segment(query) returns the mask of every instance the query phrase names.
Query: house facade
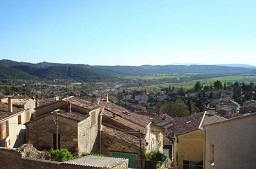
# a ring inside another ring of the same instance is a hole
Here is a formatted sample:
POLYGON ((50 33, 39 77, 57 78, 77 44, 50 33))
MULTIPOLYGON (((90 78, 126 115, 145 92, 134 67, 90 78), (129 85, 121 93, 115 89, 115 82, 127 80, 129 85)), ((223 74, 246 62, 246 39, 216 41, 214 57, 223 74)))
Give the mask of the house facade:
POLYGON ((37 149, 51 149, 66 148, 73 152, 80 154, 85 153, 89 153, 94 152, 98 150, 99 140, 99 130, 100 118, 99 120, 100 108, 96 105, 87 101, 73 97, 69 97, 62 100, 56 101, 52 103, 38 107, 30 122, 26 123, 27 131, 27 143, 33 144, 37 149))
POLYGON ((255 129, 256 119, 256 114, 246 115, 221 122, 208 125, 203 127, 205 132, 206 140, 204 147, 205 151, 204 156, 204 162, 205 160, 204 169, 217 169, 230 168, 234 169, 249 168, 256 168, 256 153, 255 155, 256 147, 255 141, 256 135, 255 129))
POLYGON ((103 155, 118 157, 125 157, 130 159, 129 163, 129 167, 137 168, 141 165, 142 154, 141 150, 143 149, 147 152, 154 151, 158 151, 163 153, 163 135, 162 131, 152 125, 152 122, 148 116, 137 114, 133 112, 108 101, 104 100, 98 102, 98 103, 102 109, 102 132, 101 151, 103 155))
POLYGON ((213 123, 226 120, 225 118, 215 115, 214 113, 205 111, 188 116, 184 117, 175 118, 170 132, 171 132, 170 136, 173 137, 169 139, 173 142, 173 150, 172 154, 173 160, 173 165, 175 169, 183 169, 196 167, 199 168, 203 168, 204 152, 204 142, 205 136, 202 130, 202 126, 213 123))
POLYGON ((26 128, 24 124, 30 120, 31 115, 34 111, 35 105, 35 101, 32 99, 28 99, 17 106, 17 104, 13 106, 13 101, 17 101, 16 99, 12 99, 11 97, 7 98, 6 97, 7 105, 4 101, 4 103, 0 102, 0 146, 3 147, 16 148, 20 146, 25 143, 26 139, 26 128))

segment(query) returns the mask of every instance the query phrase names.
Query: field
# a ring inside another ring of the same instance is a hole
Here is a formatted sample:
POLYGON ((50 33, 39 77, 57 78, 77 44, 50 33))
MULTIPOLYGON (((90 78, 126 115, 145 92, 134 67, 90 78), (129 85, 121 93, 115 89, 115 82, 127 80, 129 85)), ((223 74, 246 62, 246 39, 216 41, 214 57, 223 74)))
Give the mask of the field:
POLYGON ((256 83, 256 76, 246 75, 248 74, 233 75, 217 77, 212 77, 210 78, 206 77, 198 78, 194 78, 197 77, 193 74, 189 75, 190 74, 183 75, 172 74, 168 75, 157 75, 137 76, 129 76, 125 77, 125 78, 133 80, 144 80, 152 82, 149 84, 145 84, 144 87, 150 88, 159 87, 161 88, 169 86, 173 86, 177 88, 185 88, 189 89, 193 88, 196 82, 200 81, 202 85, 206 86, 207 85, 213 85, 214 82, 218 80, 222 82, 223 83, 231 84, 237 81, 238 82, 243 82, 247 83, 251 82, 256 83))

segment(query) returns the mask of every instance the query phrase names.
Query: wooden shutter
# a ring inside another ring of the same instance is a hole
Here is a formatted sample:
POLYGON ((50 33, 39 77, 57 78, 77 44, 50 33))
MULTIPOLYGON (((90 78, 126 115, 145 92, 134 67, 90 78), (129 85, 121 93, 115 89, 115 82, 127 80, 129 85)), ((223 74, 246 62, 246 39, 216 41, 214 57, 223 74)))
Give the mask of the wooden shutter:
POLYGON ((7 119, 6 124, 6 137, 10 136, 9 135, 9 121, 7 119))
POLYGON ((2 140, 2 123, 0 123, 0 140, 2 140))

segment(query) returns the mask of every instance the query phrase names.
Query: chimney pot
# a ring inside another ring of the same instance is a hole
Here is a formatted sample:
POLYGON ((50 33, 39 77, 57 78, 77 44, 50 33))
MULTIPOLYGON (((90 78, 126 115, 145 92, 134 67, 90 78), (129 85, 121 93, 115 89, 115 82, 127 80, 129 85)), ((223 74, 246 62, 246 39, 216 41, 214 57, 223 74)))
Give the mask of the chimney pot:
POLYGON ((8 97, 8 110, 9 112, 13 112, 13 108, 12 101, 11 97, 8 97))

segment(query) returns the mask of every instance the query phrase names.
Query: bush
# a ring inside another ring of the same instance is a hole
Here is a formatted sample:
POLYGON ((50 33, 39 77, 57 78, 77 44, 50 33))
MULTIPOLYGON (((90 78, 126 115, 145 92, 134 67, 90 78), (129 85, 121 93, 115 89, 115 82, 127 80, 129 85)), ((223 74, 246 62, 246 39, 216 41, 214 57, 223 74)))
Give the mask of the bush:
POLYGON ((161 161, 161 162, 165 161, 166 157, 161 153, 156 151, 152 151, 148 153, 145 153, 145 157, 147 161, 161 161))
POLYGON ((74 159, 73 155, 66 149, 61 149, 63 148, 55 150, 51 149, 49 153, 50 153, 51 157, 52 160, 61 162, 70 160, 74 159))

